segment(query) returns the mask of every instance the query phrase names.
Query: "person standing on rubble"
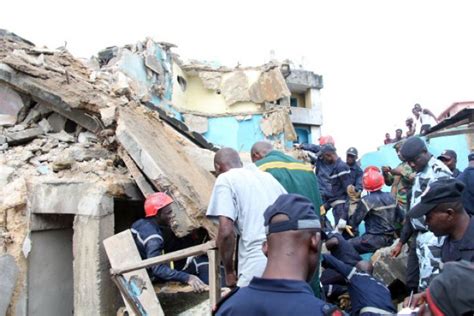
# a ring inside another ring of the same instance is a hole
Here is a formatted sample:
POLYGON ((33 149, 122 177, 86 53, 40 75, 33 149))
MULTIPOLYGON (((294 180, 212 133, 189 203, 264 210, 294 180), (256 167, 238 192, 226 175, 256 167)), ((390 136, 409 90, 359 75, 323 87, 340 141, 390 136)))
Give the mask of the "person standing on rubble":
POLYGON ((321 165, 324 165, 328 168, 321 168, 317 169, 317 175, 322 177, 319 179, 324 182, 326 177, 330 180, 327 186, 331 189, 324 198, 323 196, 324 207, 327 211, 332 208, 335 221, 335 224, 342 227, 346 226, 348 215, 348 197, 347 190, 351 183, 350 167, 337 156, 336 149, 333 144, 326 144, 321 147, 322 162, 321 165), (324 173, 329 172, 329 175, 324 173))
MULTIPOLYGON (((173 199, 165 193, 157 192, 148 196, 145 202, 145 218, 138 220, 132 224, 131 231, 136 245, 143 260, 159 256, 163 254, 165 242, 160 226, 170 226, 170 222, 172 217, 172 210, 171 206, 173 199)), ((175 270, 164 264, 159 264, 147 269, 152 281, 174 281, 186 283, 192 286, 195 292, 201 292, 206 288, 206 284, 198 277, 187 272, 175 270)))
POLYGON ((435 126, 438 122, 436 116, 428 109, 423 109, 420 104, 416 103, 412 111, 418 121, 420 125, 420 129, 419 133, 422 135, 425 135, 430 131, 431 127, 435 126))
MULTIPOLYGON (((412 218, 406 219, 402 230, 400 239, 392 251, 392 256, 397 256, 400 254, 403 244, 407 243, 412 235, 415 237, 415 247, 410 247, 410 251, 408 255, 407 270, 407 282, 412 289, 416 290, 414 284, 416 279, 419 279, 418 286, 419 289, 425 289, 433 277, 439 274, 441 258, 441 248, 444 238, 435 236, 427 227, 425 222, 425 218, 412 218)), ((419 203, 425 191, 430 184, 441 179, 452 178, 452 173, 442 162, 435 158, 429 153, 425 143, 421 138, 414 136, 407 139, 402 146, 400 152, 402 156, 407 162, 417 173, 413 187, 410 205, 410 210, 419 203)))
MULTIPOLYGON (((254 144, 251 149, 251 159, 257 166, 261 170, 269 173, 285 188, 288 193, 295 193, 306 197, 311 201, 318 216, 325 215, 325 210, 322 205, 322 202, 316 177, 311 166, 305 164, 279 151, 273 149, 273 146, 269 142, 261 141, 254 144)), ((319 283, 319 275, 315 275, 315 279, 311 283, 314 292, 319 298, 319 283)))
POLYGON ((356 250, 361 254, 374 252, 379 249, 391 245, 395 238, 395 225, 403 220, 403 216, 394 198, 389 193, 380 191, 385 183, 382 175, 378 169, 374 167, 367 167, 363 176, 363 185, 368 194, 361 199, 354 213, 350 218, 348 222, 353 228, 357 228, 362 221, 365 221, 366 232, 361 236, 350 239, 349 241, 356 250))
POLYGON ((392 187, 391 192, 392 196, 397 199, 397 203, 401 210, 405 213, 408 211, 408 204, 407 202, 411 196, 411 190, 416 174, 407 162, 403 158, 400 153, 400 149, 403 143, 404 142, 400 142, 396 144, 395 143, 394 147, 401 162, 397 167, 393 169, 389 166, 383 166, 382 168, 385 184, 392 187))
POLYGON ((312 278, 317 269, 321 252, 321 224, 311 201, 301 195, 293 194, 284 194, 266 209, 263 216, 267 240, 263 245, 263 251, 268 259, 263 275, 252 279, 248 287, 236 289, 221 300, 215 310, 215 315, 319 315, 343 315, 336 307, 326 303, 320 299, 316 298, 308 283, 312 278))
POLYGON ((273 176, 260 170, 253 163, 244 168, 237 150, 229 148, 221 148, 214 157, 214 167, 218 176, 215 183, 207 211, 207 217, 218 219, 219 225, 216 243, 224 266, 226 283, 227 287, 247 286, 253 276, 261 276, 265 267, 266 259, 262 251, 262 245, 265 239, 265 231, 263 221, 263 214, 266 208, 274 202, 282 194, 287 192, 273 176), (234 253, 236 241, 236 232, 239 236, 238 253, 238 268, 235 272, 234 261, 234 253))

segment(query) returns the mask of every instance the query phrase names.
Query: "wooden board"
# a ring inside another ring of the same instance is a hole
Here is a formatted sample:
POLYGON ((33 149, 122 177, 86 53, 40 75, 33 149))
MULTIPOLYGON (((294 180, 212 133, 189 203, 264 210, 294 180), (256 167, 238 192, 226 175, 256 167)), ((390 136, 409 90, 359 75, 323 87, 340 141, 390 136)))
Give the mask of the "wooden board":
MULTIPOLYGON (((113 271, 114 270, 123 265, 133 265, 141 262, 141 258, 134 241, 130 229, 103 240, 104 247, 113 271)), ((143 281, 143 285, 141 294, 137 296, 141 303, 147 315, 165 315, 156 296, 150 279, 145 269, 141 269, 124 274, 125 280, 129 281, 132 276, 136 279, 143 281)), ((134 310, 127 301, 127 300, 123 293, 122 296, 129 312, 134 315, 134 310)))

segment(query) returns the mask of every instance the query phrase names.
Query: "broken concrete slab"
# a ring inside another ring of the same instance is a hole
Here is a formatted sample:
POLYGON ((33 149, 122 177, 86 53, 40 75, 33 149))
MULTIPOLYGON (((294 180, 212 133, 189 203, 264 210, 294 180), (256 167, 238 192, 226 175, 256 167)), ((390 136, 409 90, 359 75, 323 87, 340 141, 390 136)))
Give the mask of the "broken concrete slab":
POLYGON ((16 132, 9 132, 5 133, 6 138, 9 145, 16 145, 25 143, 43 134, 44 134, 44 132, 42 128, 38 127, 36 128, 31 128, 16 132))
POLYGON ((249 92, 251 101, 255 103, 260 103, 276 101, 280 99, 285 97, 289 97, 291 93, 285 81, 285 79, 278 68, 274 68, 267 71, 262 72, 258 80, 250 87, 249 92))
POLYGON ((184 121, 190 130, 202 134, 208 131, 208 118, 203 116, 199 116, 191 114, 183 114, 184 121))
POLYGON ((100 109, 101 120, 105 127, 108 127, 112 125, 116 120, 116 113, 117 107, 115 106, 111 106, 109 107, 108 107, 100 109))
POLYGON ((99 159, 106 159, 110 157, 110 153, 107 149, 100 147, 94 147, 86 148, 78 146, 74 146, 73 148, 70 148, 70 152, 72 157, 75 161, 81 162, 84 161, 89 161, 94 159, 98 160, 99 159))
POLYGON ((39 127, 43 129, 44 133, 47 133, 53 130, 53 129, 48 120, 44 119, 42 119, 38 124, 39 127))
POLYGON ((9 127, 15 125, 15 124, 17 121, 17 117, 12 115, 4 114, 0 114, 0 126, 9 127))
POLYGON ((392 246, 380 249, 375 252, 371 259, 373 264, 374 268, 373 272, 374 276, 382 280, 385 284, 389 285, 398 279, 406 285, 406 270, 407 262, 408 254, 407 256, 408 247, 406 244, 402 249, 402 251, 398 257, 394 258, 390 254, 392 250, 398 241, 398 239, 392 246))
POLYGON ((0 187, 3 187, 7 185, 12 179, 15 169, 7 166, 5 165, 0 165, 0 187))
POLYGON ((85 144, 93 142, 98 142, 98 139, 96 135, 92 133, 88 132, 83 132, 78 135, 78 142, 82 144, 85 144))
POLYGON ((0 257, 0 279, 2 284, 0 287, 0 315, 6 315, 7 310, 10 304, 10 300, 11 300, 18 276, 19 270, 14 257, 8 254, 2 254, 0 257))
POLYGON ((50 109, 38 103, 33 108, 28 111, 28 113, 22 123, 22 124, 26 125, 30 125, 31 123, 35 123, 39 121, 43 118, 47 116, 51 111, 50 109))
POLYGON ((209 71, 200 71, 199 70, 198 75, 202 82, 205 88, 211 90, 216 90, 220 89, 222 78, 222 73, 217 71, 213 72, 209 71))
POLYGON ((265 136, 274 136, 279 134, 284 133, 286 141, 291 141, 296 140, 297 136, 286 108, 265 114, 260 123, 260 128, 265 136))
POLYGON ((141 108, 120 108, 118 124, 116 134, 119 142, 132 158, 145 175, 149 178, 159 191, 167 191, 174 199, 173 209, 175 217, 172 227, 177 236, 185 236, 192 230, 199 227, 205 227, 211 236, 215 236, 217 227, 204 216, 213 186, 214 180, 213 176, 182 154, 182 149, 177 140, 177 135, 171 128, 165 128, 160 120, 146 112, 141 108))
POLYGON ((223 77, 221 84, 221 93, 227 105, 230 106, 238 102, 243 102, 250 101, 249 88, 249 81, 247 75, 242 71, 236 71, 223 77))
POLYGON ((61 142, 68 143, 73 143, 75 142, 75 138, 74 137, 63 130, 59 131, 61 132, 49 134, 49 136, 61 142))

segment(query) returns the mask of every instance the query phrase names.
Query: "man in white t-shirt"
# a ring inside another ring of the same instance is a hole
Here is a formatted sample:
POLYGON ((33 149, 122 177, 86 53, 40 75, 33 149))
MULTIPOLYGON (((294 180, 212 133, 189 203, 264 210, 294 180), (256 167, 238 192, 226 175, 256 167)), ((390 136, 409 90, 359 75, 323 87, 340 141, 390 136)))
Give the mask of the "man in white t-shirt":
POLYGON ((437 124, 437 120, 434 114, 428 109, 422 109, 422 108, 418 103, 414 105, 414 107, 412 111, 416 120, 417 120, 419 128, 419 130, 417 130, 417 134, 419 134, 424 135, 428 133, 431 127, 435 126, 437 124))
POLYGON ((214 165, 218 177, 215 183, 206 216, 219 219, 219 228, 216 242, 225 270, 226 285, 230 287, 239 286, 247 286, 253 277, 262 275, 266 264, 266 258, 262 251, 262 245, 266 238, 263 215, 267 207, 274 203, 279 196, 287 193, 281 185, 271 174, 261 171, 253 164, 244 167, 237 152, 230 148, 222 148, 215 154, 214 165), (240 237, 238 248, 238 268, 236 273, 233 262, 236 237, 236 233, 240 237))

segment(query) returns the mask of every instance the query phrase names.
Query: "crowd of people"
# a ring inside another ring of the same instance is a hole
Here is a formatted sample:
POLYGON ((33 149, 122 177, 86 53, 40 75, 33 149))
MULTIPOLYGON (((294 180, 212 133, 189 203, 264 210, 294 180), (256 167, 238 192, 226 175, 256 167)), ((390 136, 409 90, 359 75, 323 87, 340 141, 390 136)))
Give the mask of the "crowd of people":
MULTIPOLYGON (((206 214, 218 224, 217 243, 222 264, 222 285, 233 290, 214 308, 217 315, 355 315, 385 315, 398 313, 387 285, 372 275, 372 263, 362 257, 384 247, 392 247, 391 256, 396 257, 409 245, 406 273, 407 294, 413 294, 404 304, 409 308, 418 308, 423 315, 461 315, 474 312, 474 282, 464 284, 466 291, 459 296, 444 292, 454 285, 451 278, 472 279, 474 256, 474 169, 474 152, 469 155, 469 167, 461 173, 456 168, 456 152, 447 149, 437 159, 431 155, 424 141, 415 135, 398 141, 394 146, 401 163, 395 169, 388 166, 371 166, 362 171, 358 162, 358 151, 354 147, 347 149, 345 162, 338 156, 333 138, 322 137, 319 144, 300 144, 297 148, 308 152, 311 165, 275 149, 269 142, 256 142, 251 150, 252 163, 244 166, 238 152, 230 148, 222 148, 215 155, 214 164, 217 177, 206 214), (384 184, 391 187, 390 193, 383 191, 384 184)), ((172 198, 164 193, 154 193, 145 202, 146 217, 133 224, 132 232, 141 255, 144 259, 161 254, 166 242, 160 225, 169 225, 172 198)), ((164 265, 155 266, 148 271, 154 279, 164 281, 172 280, 190 284, 197 291, 202 291, 208 281, 206 257, 191 258, 181 270, 164 265)))
POLYGON ((412 115, 406 119, 405 123, 407 130, 403 136, 403 130, 399 128, 395 130, 395 137, 391 137, 390 133, 387 132, 385 135, 384 144, 397 143, 406 138, 416 135, 426 135, 430 130, 434 126, 439 122, 436 117, 428 108, 422 108, 420 104, 416 103, 412 109, 412 115))

